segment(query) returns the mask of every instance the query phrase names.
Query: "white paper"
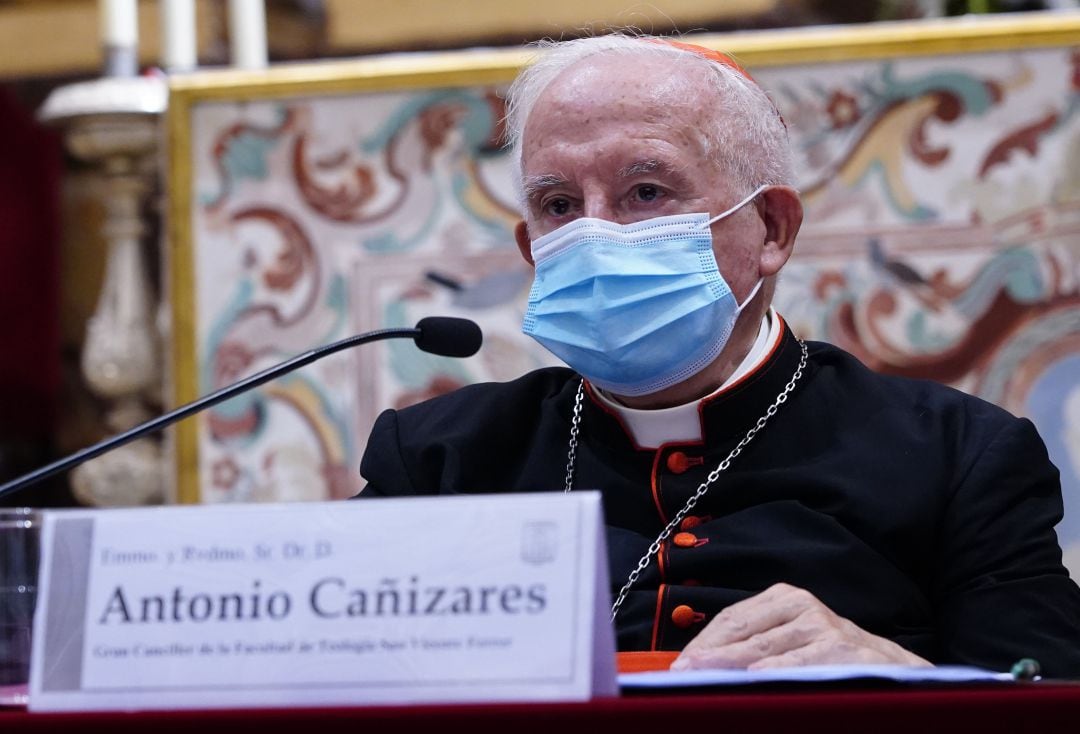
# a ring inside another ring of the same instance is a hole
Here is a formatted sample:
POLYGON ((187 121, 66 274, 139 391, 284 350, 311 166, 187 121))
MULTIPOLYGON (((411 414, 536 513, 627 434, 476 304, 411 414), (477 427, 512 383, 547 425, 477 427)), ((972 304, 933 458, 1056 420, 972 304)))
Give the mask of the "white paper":
POLYGON ((885 680, 904 683, 950 683, 992 681, 1010 681, 1014 678, 1008 673, 999 673, 973 667, 955 666, 921 667, 896 665, 819 665, 810 666, 768 669, 754 671, 721 669, 680 671, 656 671, 620 674, 618 678, 620 687, 627 689, 653 689, 710 686, 736 686, 768 683, 885 680))

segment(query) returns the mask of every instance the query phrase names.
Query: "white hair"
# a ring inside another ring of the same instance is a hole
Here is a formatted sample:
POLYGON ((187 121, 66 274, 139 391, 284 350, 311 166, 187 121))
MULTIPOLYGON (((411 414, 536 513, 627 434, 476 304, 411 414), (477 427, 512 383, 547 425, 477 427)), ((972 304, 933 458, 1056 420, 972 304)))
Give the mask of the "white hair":
POLYGON ((749 191, 763 184, 793 185, 792 157, 786 128, 774 104, 756 83, 738 71, 693 52, 665 43, 657 43, 658 37, 615 34, 561 41, 544 40, 536 44, 540 52, 534 61, 521 72, 509 88, 507 95, 506 133, 517 175, 518 194, 523 197, 522 164, 522 140, 526 123, 535 103, 551 83, 566 69, 587 58, 600 53, 636 54, 679 59, 706 68, 724 107, 716 109, 714 129, 702 131, 708 157, 749 191))

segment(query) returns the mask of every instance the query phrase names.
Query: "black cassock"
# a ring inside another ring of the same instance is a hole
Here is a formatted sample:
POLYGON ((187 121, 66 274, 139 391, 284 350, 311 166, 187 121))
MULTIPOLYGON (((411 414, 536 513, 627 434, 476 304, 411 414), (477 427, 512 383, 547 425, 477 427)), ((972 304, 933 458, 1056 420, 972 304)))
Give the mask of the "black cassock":
MULTIPOLYGON (((652 561, 630 592, 616 619, 619 650, 679 650, 721 609, 781 581, 807 589, 839 615, 932 661, 1007 670, 1023 656, 1038 659, 1045 676, 1080 677, 1080 591, 1064 569, 1054 527, 1063 512, 1059 477, 1033 424, 988 403, 935 383, 876 375, 840 348, 810 342, 808 366, 789 399, 712 486, 652 561)), ((575 393, 581 378, 566 368, 537 370, 509 383, 474 385, 406 409, 379 415, 360 468, 368 483, 359 497, 470 493, 563 491, 575 393)), ((800 346, 785 324, 782 340, 763 366, 701 407, 704 442, 666 444, 657 450, 638 448, 620 422, 587 392, 583 403, 574 487, 602 491, 613 589, 616 593, 661 530, 759 418, 791 379, 800 358, 800 346)))

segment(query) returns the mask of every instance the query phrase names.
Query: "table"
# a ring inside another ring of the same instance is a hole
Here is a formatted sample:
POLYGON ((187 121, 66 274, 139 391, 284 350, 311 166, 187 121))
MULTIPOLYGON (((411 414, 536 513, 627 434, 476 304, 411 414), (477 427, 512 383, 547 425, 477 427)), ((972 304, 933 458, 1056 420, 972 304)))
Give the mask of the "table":
POLYGON ((1080 683, 1035 683, 917 688, 888 685, 858 688, 730 689, 722 691, 629 695, 619 698, 567 704, 429 705, 307 709, 264 709, 115 713, 43 714, 11 709, 0 711, 0 733, 15 734, 26 732, 107 732, 111 734, 230 731, 370 734, 383 731, 398 734, 446 732, 517 734, 595 734, 647 732, 654 734, 813 732, 861 731, 876 734, 895 732, 1011 732, 1080 732, 1080 683))

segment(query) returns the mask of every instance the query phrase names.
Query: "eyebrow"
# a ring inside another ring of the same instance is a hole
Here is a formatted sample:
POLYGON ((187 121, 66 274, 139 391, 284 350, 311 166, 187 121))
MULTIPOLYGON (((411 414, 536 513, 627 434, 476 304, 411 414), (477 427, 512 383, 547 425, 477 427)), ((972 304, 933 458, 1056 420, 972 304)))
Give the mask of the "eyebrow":
POLYGON ((662 169, 671 168, 668 165, 656 159, 649 159, 637 161, 621 169, 617 175, 621 178, 630 178, 638 175, 657 172, 662 169))
POLYGON ((526 179, 523 185, 523 189, 526 199, 530 200, 534 199, 537 195, 546 190, 566 185, 569 183, 565 177, 559 174, 539 174, 541 175, 531 176, 526 179))
POLYGON ((661 173, 681 183, 687 181, 685 174, 667 161, 656 159, 647 159, 634 162, 622 168, 616 175, 621 179, 627 179, 644 174, 661 173))
MULTIPOLYGON (((616 176, 621 180, 633 178, 637 176, 659 172, 673 179, 680 184, 686 184, 689 180, 682 171, 668 162, 657 159, 642 159, 634 162, 624 167, 617 172, 616 176)), ((532 175, 523 182, 523 191, 526 201, 534 200, 538 195, 548 190, 568 185, 570 181, 564 176, 557 173, 532 175)))

